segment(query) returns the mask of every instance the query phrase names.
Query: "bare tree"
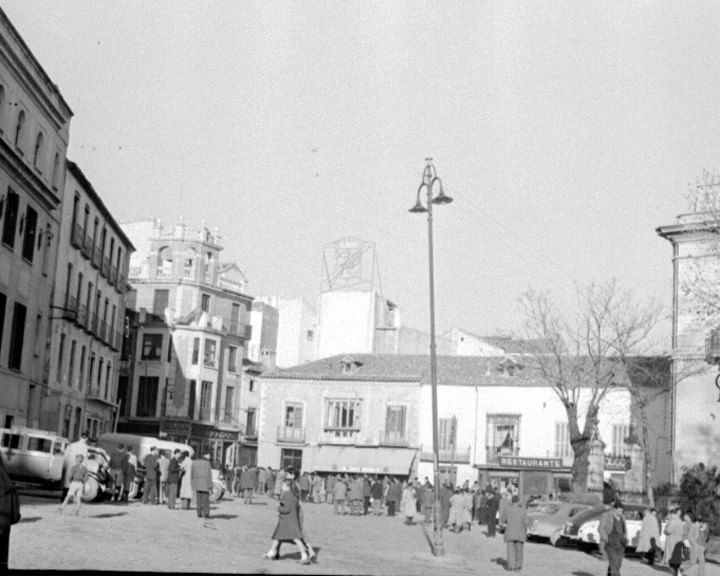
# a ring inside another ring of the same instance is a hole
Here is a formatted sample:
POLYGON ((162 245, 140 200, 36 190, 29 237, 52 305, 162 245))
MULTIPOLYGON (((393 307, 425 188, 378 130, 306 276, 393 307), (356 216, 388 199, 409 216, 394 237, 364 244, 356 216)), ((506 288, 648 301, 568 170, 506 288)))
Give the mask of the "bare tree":
POLYGON ((643 306, 637 302, 633 293, 620 291, 615 280, 604 284, 591 283, 587 288, 579 289, 576 312, 568 318, 562 315, 546 294, 528 291, 519 299, 525 315, 525 330, 530 347, 528 358, 535 371, 551 386, 567 412, 570 442, 574 455, 572 470, 572 489, 583 493, 587 488, 590 449, 599 421, 599 406, 610 391, 623 387, 631 388, 624 360, 648 350, 648 343, 652 331, 661 318, 661 308, 653 304, 643 306))

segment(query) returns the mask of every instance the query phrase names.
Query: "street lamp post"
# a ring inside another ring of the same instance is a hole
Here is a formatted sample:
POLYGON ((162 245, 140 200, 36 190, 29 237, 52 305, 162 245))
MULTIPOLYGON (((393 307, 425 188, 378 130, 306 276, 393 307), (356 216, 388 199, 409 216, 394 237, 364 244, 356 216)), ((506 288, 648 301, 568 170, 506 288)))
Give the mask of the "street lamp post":
POLYGON ((437 393, 437 366, 435 332, 434 272, 432 212, 433 204, 441 205, 451 203, 452 199, 444 194, 442 182, 438 175, 430 157, 425 159, 427 163, 423 173, 422 182, 418 188, 415 206, 408 211, 412 213, 428 213, 429 274, 430 318, 430 343, 432 418, 434 478, 433 535, 433 555, 438 556, 444 556, 444 548, 442 530, 442 515, 439 494, 440 475, 439 464, 438 406, 437 393), (423 187, 427 195, 427 209, 422 203, 420 197, 423 187), (433 198, 433 188, 437 182, 439 186, 439 193, 433 198))

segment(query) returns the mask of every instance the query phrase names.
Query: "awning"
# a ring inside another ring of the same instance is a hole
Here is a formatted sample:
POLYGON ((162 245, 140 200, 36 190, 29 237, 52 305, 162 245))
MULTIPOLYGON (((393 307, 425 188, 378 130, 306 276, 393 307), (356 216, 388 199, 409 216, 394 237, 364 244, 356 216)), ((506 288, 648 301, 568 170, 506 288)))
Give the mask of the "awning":
POLYGON ((321 445, 317 447, 312 455, 312 461, 308 463, 308 469, 319 472, 386 474, 401 475, 409 475, 417 453, 416 449, 402 448, 376 447, 334 446, 321 445))

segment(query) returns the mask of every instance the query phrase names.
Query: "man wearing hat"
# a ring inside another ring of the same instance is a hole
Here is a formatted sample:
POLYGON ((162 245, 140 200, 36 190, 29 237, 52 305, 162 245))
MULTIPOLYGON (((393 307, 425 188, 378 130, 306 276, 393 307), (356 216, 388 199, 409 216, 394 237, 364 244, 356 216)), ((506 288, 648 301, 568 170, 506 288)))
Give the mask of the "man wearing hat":
POLYGON ((625 553, 625 548, 628 542, 626 524, 623 515, 623 504, 617 499, 612 506, 612 525, 608 535, 605 549, 609 561, 608 576, 620 576, 620 569, 625 553))

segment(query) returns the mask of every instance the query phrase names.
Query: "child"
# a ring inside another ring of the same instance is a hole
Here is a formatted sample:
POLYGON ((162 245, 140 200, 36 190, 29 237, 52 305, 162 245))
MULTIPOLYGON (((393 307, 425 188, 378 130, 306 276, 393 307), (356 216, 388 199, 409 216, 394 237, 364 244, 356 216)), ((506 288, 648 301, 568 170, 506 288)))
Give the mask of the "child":
POLYGON ((289 540, 293 541, 301 552, 301 564, 309 564, 311 561, 306 548, 302 541, 303 537, 300 521, 300 511, 298 499, 291 489, 291 484, 294 480, 286 477, 282 482, 281 489, 280 503, 278 508, 279 516, 278 523, 272 537, 272 542, 270 550, 265 555, 264 557, 275 560, 278 556, 279 548, 281 540, 289 540))
POLYGON ((79 453, 76 457, 76 463, 71 469, 69 475, 70 486, 66 497, 59 509, 59 512, 62 513, 64 508, 69 502, 72 497, 76 505, 75 516, 79 515, 84 490, 88 477, 88 472, 87 467, 83 464, 84 456, 79 453))

